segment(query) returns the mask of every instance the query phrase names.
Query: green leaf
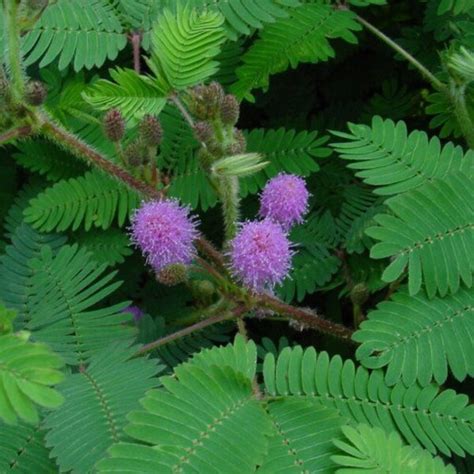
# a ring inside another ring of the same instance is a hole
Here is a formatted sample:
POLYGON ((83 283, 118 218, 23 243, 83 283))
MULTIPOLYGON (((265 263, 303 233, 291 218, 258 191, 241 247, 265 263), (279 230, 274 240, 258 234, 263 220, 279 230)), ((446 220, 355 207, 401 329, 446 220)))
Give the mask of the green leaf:
POLYGON ((382 279, 389 282, 396 280, 408 265, 409 286, 412 296, 420 290, 420 284, 414 284, 413 280, 424 284, 429 298, 433 298, 437 292, 442 296, 458 291, 461 281, 471 288, 474 268, 474 256, 470 249, 474 248, 474 175, 469 176, 460 172, 453 172, 444 179, 438 179, 398 196, 387 199, 386 204, 393 214, 381 214, 375 217, 378 227, 371 227, 365 231, 371 237, 379 241, 371 249, 371 258, 382 258, 391 257, 392 261, 383 274, 382 279), (420 267, 423 273, 420 280, 420 267))
POLYGON ((138 119, 142 117, 146 114, 154 115, 158 115, 166 104, 166 98, 163 91, 148 77, 140 75, 130 69, 124 69, 119 67, 109 71, 112 80, 100 79, 82 93, 85 100, 98 110, 105 111, 115 108, 119 108, 127 120, 138 119))
POLYGON ((348 124, 351 134, 333 132, 336 136, 351 140, 332 145, 344 160, 350 160, 349 168, 356 169, 356 176, 360 177, 367 184, 375 187, 374 193, 381 195, 393 195, 405 192, 418 187, 437 178, 442 178, 454 172, 462 170, 467 172, 474 169, 474 151, 464 153, 461 147, 448 143, 442 147, 438 138, 434 137, 430 139, 424 131, 415 131, 408 133, 405 122, 401 121, 395 123, 391 120, 384 120, 377 116, 372 119, 372 126, 348 124))
POLYGON ((315 63, 327 60, 335 56, 335 52, 327 39, 341 38, 351 43, 356 43, 357 39, 351 31, 360 31, 361 27, 357 22, 354 13, 346 10, 336 9, 329 5, 315 3, 302 5, 301 7, 291 10, 289 18, 280 19, 264 28, 259 37, 242 57, 243 65, 237 69, 238 80, 231 88, 231 92, 241 99, 254 100, 251 91, 256 88, 268 89, 269 81, 269 76, 286 70, 290 67, 295 68, 301 62, 315 63))
POLYGON ((130 214, 138 205, 140 200, 138 194, 130 190, 123 184, 98 171, 91 171, 80 177, 60 181, 47 189, 29 202, 30 206, 24 211, 25 221, 31 224, 34 228, 44 232, 55 230, 62 231, 68 229, 76 230, 83 224, 85 231, 95 227, 104 229, 110 228, 115 218, 119 226, 124 225, 125 221, 130 214))
POLYGON ((199 12, 190 8, 188 4, 184 7, 178 2, 175 14, 166 8, 157 21, 152 34, 152 55, 148 63, 155 74, 161 87, 169 92, 173 89, 181 90, 202 82, 213 75, 218 69, 218 63, 213 58, 217 56, 225 39, 225 35, 223 27, 224 18, 217 12, 210 11, 199 12))
POLYGON ((332 460, 340 466, 335 472, 339 474, 353 474, 366 472, 370 473, 379 472, 397 472, 405 474, 417 474, 423 472, 430 472, 438 474, 455 474, 454 468, 450 465, 445 466, 441 458, 431 456, 429 452, 413 446, 405 446, 396 432, 387 433, 379 428, 372 428, 361 423, 355 428, 347 425, 341 428, 347 440, 335 440, 334 444, 340 450, 340 454, 332 456, 332 460))
POLYGON ((123 429, 126 424, 126 415, 139 407, 139 399, 143 397, 148 390, 158 385, 158 379, 154 377, 162 368, 154 361, 141 358, 132 358, 136 348, 121 344, 114 344, 100 351, 90 360, 90 364, 78 373, 69 375, 58 388, 65 398, 65 403, 56 411, 48 415, 45 421, 45 426, 49 430, 46 436, 47 445, 52 448, 51 455, 56 458, 61 471, 90 472, 95 464, 112 444, 127 439, 123 429))
POLYGON ((423 447, 434 454, 440 452, 448 456, 453 452, 462 456, 465 452, 474 454, 474 412, 467 396, 450 389, 441 390, 434 384, 424 387, 414 384, 407 388, 402 382, 388 388, 381 370, 369 371, 362 367, 356 367, 351 360, 343 361, 339 355, 330 358, 326 352, 317 353, 313 347, 304 350, 299 346, 293 348, 284 348, 276 360, 271 352, 265 357, 263 371, 266 395, 275 397, 286 396, 305 397, 327 407, 339 410, 340 414, 354 423, 364 423, 374 427, 382 427, 386 432, 397 431, 410 445, 423 447))
POLYGON ((63 397, 51 387, 62 380, 63 375, 60 370, 64 364, 60 357, 52 352, 50 348, 44 344, 28 342, 28 332, 17 335, 12 334, 0 336, 0 419, 7 423, 15 424, 18 417, 29 423, 37 423, 39 418, 36 404, 50 409, 57 408, 63 401, 63 397))
POLYGON ((356 355, 363 365, 372 369, 387 366, 386 383, 392 385, 402 380, 408 387, 417 381, 423 386, 428 385, 433 378, 440 384, 444 383, 448 376, 448 365, 455 378, 461 381, 468 375, 474 377, 474 360, 468 355, 474 353, 474 289, 461 289, 456 294, 430 300, 422 293, 410 297, 406 290, 397 292, 390 301, 380 303, 376 309, 368 313, 367 320, 362 323, 359 330, 353 335, 353 340, 363 344, 357 348, 356 355))
POLYGON ((30 65, 40 60, 39 67, 44 67, 58 59, 58 67, 61 71, 71 64, 76 72, 84 68, 89 69, 102 66, 106 60, 114 60, 127 43, 126 34, 112 5, 106 0, 77 0, 59 0, 49 5, 29 33, 24 37, 23 50, 26 55, 26 65, 30 65))

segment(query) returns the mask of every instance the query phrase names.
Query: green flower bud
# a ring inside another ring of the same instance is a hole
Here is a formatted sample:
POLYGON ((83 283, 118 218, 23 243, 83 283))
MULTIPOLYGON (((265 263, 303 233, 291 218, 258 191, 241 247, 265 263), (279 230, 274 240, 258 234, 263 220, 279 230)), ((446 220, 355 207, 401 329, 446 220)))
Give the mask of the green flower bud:
POLYGON ((368 289, 364 283, 355 284, 350 293, 350 297, 353 303, 356 304, 360 305, 366 302, 369 296, 369 293, 368 289))
POLYGON ((194 132, 197 139, 202 142, 206 143, 206 144, 210 142, 214 136, 214 132, 212 127, 209 123, 204 121, 200 121, 195 124, 194 128, 194 132))
POLYGON ((139 140, 135 140, 129 144, 125 149, 124 153, 126 161, 130 166, 134 167, 138 167, 143 165, 148 162, 148 156, 146 148, 143 143, 139 140))
POLYGON ((38 106, 42 104, 46 99, 47 95, 47 91, 44 85, 39 81, 31 81, 26 85, 25 98, 27 103, 34 106, 38 106))
POLYGON ((218 160, 212 165, 211 169, 214 174, 221 176, 247 176, 255 173, 261 170, 270 163, 267 161, 262 161, 263 157, 257 153, 250 153, 246 154, 243 154, 226 157, 218 160))
POLYGON ((222 102, 220 114, 222 122, 227 125, 235 125, 238 120, 240 112, 240 107, 239 103, 235 97, 235 96, 229 94, 225 96, 222 102))
POLYGON ((164 268, 156 275, 157 281, 167 286, 173 286, 177 285, 186 281, 188 277, 188 271, 186 266, 182 264, 174 264, 168 266, 164 268))
POLYGON ((150 114, 145 115, 140 124, 140 135, 145 145, 150 146, 157 146, 161 143, 162 137, 162 128, 159 120, 155 117, 150 114))
POLYGON ((125 122, 123 117, 121 113, 118 109, 110 109, 105 115, 103 119, 104 132, 108 139, 113 142, 119 142, 123 138, 125 131, 125 122))
POLYGON ((207 86, 197 86, 191 91, 188 103, 189 110, 194 116, 201 120, 206 120, 218 118, 221 105, 224 98, 224 92, 222 87, 218 82, 213 82, 207 86))

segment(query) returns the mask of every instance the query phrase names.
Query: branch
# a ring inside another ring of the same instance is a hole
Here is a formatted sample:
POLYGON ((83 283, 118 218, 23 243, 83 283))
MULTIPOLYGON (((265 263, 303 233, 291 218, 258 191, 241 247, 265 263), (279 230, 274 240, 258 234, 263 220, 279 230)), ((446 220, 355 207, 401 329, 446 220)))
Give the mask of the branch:
POLYGON ((133 32, 130 36, 130 40, 132 45, 134 69, 139 75, 141 71, 140 54, 141 36, 139 32, 133 32))
POLYGON ((17 138, 26 137, 32 134, 32 128, 29 126, 21 126, 23 127, 19 127, 11 129, 7 131, 2 134, 0 134, 0 145, 6 144, 7 142, 17 138))
POLYGON ((370 23, 358 15, 356 17, 358 21, 376 36, 393 49, 409 62, 437 89, 441 91, 446 90, 447 86, 437 78, 434 76, 435 75, 403 48, 370 23))
POLYGON ((294 320, 299 322, 305 327, 314 329, 324 334, 327 334, 343 340, 352 342, 351 337, 354 331, 344 326, 322 318, 313 311, 297 307, 292 306, 283 302, 277 298, 267 295, 259 295, 256 299, 257 306, 265 307, 274 311, 282 315, 285 315, 294 320))
POLYGON ((136 352, 135 356, 139 356, 152 351, 173 341, 188 335, 194 332, 199 331, 209 326, 240 316, 245 310, 242 308, 236 308, 233 312, 226 311, 220 315, 211 317, 202 321, 200 321, 192 325, 147 344, 143 346, 136 352))

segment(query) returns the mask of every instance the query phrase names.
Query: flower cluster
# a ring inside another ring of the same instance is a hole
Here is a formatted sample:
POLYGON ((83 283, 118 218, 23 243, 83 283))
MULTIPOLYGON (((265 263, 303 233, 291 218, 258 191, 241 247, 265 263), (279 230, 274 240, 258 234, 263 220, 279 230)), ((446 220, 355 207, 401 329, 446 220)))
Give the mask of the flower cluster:
POLYGON ((303 179, 294 175, 280 174, 268 182, 263 191, 260 198, 260 210, 259 214, 262 220, 247 222, 242 225, 237 235, 230 244, 230 251, 231 269, 234 276, 246 286, 257 292, 270 290, 285 279, 291 268, 291 261, 293 254, 292 245, 286 234, 293 224, 302 222, 308 207, 309 192, 303 179))
POLYGON ((164 200, 162 201, 153 201, 144 203, 135 213, 132 218, 131 237, 136 246, 140 248, 148 263, 152 266, 156 273, 160 273, 165 268, 171 265, 180 264, 188 265, 195 255, 194 240, 198 237, 197 221, 189 215, 189 208, 181 206, 176 200, 164 200))

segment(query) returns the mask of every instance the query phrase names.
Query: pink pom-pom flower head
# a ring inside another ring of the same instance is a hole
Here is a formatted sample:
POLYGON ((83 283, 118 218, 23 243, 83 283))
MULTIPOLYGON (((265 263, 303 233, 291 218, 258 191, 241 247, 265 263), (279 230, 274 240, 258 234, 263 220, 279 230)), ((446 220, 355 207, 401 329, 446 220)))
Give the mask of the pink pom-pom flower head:
POLYGON ((288 274, 291 268, 291 261, 293 253, 290 242, 283 228, 278 224, 269 219, 265 219, 261 221, 254 221, 243 223, 236 237, 231 241, 229 254, 231 262, 231 270, 234 277, 249 288, 257 292, 261 292, 272 289, 275 285, 281 283, 288 274))
POLYGON ((193 243, 198 236, 197 221, 189 215, 189 208, 181 206, 176 200, 147 201, 135 212, 132 218, 131 233, 131 238, 134 244, 140 248, 147 261, 157 273, 172 264, 190 264, 195 255, 195 249, 193 243))
POLYGON ((309 194, 304 179, 295 175, 282 173, 268 181, 260 196, 260 216, 264 218, 269 218, 281 224, 285 230, 289 230, 294 223, 303 223, 303 217, 308 209, 309 194))

